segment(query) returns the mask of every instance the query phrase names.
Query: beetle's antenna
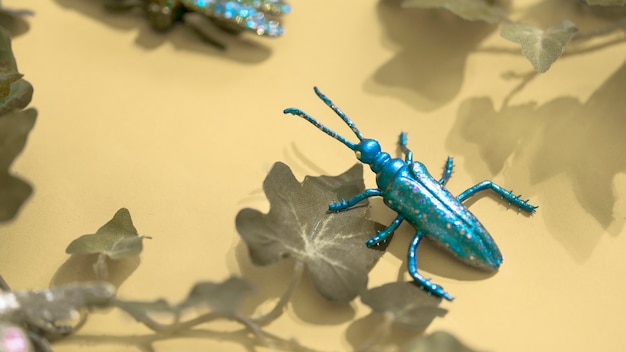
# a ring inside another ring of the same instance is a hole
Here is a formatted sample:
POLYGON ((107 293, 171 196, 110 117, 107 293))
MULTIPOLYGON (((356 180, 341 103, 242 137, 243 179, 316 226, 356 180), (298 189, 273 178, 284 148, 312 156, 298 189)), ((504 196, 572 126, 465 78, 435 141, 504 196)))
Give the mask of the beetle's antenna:
POLYGON ((348 116, 347 116, 328 98, 316 87, 313 88, 315 92, 322 101, 328 106, 348 125, 355 134, 360 141, 364 140, 360 131, 348 116))
POLYGON ((343 137, 322 124, 314 118, 301 110, 296 108, 288 108, 283 111, 286 114, 290 114, 298 116, 308 121, 322 131, 334 138, 338 140, 351 149, 355 150, 356 146, 355 144, 347 140, 343 137))

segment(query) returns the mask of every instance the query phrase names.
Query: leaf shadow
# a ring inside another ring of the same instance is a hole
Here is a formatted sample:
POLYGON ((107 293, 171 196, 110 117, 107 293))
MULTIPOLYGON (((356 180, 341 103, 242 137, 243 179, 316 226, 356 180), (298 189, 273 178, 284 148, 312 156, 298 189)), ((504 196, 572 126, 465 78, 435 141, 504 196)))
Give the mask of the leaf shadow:
POLYGON ((466 168, 475 179, 486 178, 496 175, 502 175, 504 185, 524 191, 526 198, 531 197, 539 208, 551 233, 571 254, 579 262, 587 259, 603 233, 618 235, 624 227, 624 215, 613 213, 619 195, 612 184, 616 176, 626 172, 626 141, 623 137, 623 132, 626 128, 626 102, 621 94, 626 87, 626 62, 584 102, 572 97, 560 97, 539 106, 534 103, 503 107, 498 111, 494 108, 492 100, 486 97, 467 99, 460 105, 457 118, 446 142, 452 152, 463 155, 466 168), (565 177, 572 187, 555 187, 548 181, 559 176, 565 177), (534 189, 535 195, 525 193, 534 189))
MULTIPOLYGON (((294 264, 294 259, 287 258, 276 263, 266 266, 259 266, 252 263, 246 244, 242 240, 235 246, 235 254, 241 275, 252 283, 257 289, 255 294, 247 297, 241 311, 245 314, 250 314, 256 310, 259 315, 272 308, 257 308, 269 300, 274 301, 280 298, 285 292, 292 276, 294 264)), ((353 306, 332 302, 322 297, 313 286, 305 270, 304 276, 296 288, 290 302, 290 306, 294 313, 299 319, 311 323, 323 325, 331 325, 338 324, 352 320, 356 314, 353 306)))
MULTIPOLYGON (((350 324, 346 331, 346 338, 348 342, 353 348, 354 351, 358 351, 363 344, 383 323, 383 317, 380 313, 371 312, 370 314, 362 318, 356 320, 350 324)), ((391 350, 399 351, 402 346, 403 346, 413 339, 417 335, 421 332, 408 328, 394 324, 388 336, 378 343, 379 346, 392 347, 396 348, 391 350)))
POLYGON ((381 66, 364 84, 365 90, 376 94, 388 95, 398 98, 419 111, 430 111, 438 108, 450 101, 458 94, 462 85, 467 57, 479 43, 498 27, 482 22, 471 22, 463 20, 444 10, 429 10, 410 8, 402 8, 400 4, 402 0, 380 0, 378 4, 378 16, 384 30, 383 42, 388 46, 399 49, 393 58, 381 66))
MULTIPOLYGON (((71 283, 82 282, 97 281, 98 277, 93 269, 93 264, 97 262, 98 254, 93 254, 89 255, 71 255, 57 270, 53 276, 49 287, 55 287, 71 283)), ((107 259, 108 277, 104 280, 119 288, 122 284, 137 268, 141 261, 139 256, 132 256, 114 260, 107 259)))
MULTIPOLYGON (((138 46, 146 50, 152 50, 166 44, 170 44, 177 49, 205 54, 245 63, 253 64, 263 62, 271 56, 271 48, 254 39, 262 40, 267 38, 255 38, 249 39, 248 35, 231 35, 226 33, 218 39, 225 44, 226 49, 221 49, 204 42, 198 35, 181 23, 176 23, 171 30, 161 32, 153 30, 139 9, 119 13, 106 10, 103 1, 85 0, 55 0, 61 7, 76 11, 110 27, 118 31, 134 31, 138 32, 135 42, 138 46)), ((198 19, 199 16, 193 16, 194 21, 198 19)))

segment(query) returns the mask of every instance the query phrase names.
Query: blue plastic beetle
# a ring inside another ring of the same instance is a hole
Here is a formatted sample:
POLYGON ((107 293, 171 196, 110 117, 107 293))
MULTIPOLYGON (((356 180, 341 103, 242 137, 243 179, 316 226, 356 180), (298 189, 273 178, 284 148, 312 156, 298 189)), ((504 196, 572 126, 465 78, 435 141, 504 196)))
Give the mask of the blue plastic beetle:
POLYGON ((483 190, 492 190, 520 210, 532 213, 537 207, 490 181, 484 181, 466 190, 455 198, 444 186, 452 173, 453 164, 451 156, 447 159, 442 178, 438 180, 432 177, 422 163, 412 159, 412 153, 407 147, 406 133, 400 133, 399 144, 406 159, 393 158, 387 153, 382 151, 378 140, 364 138, 351 120, 329 99, 316 88, 315 92, 351 129, 359 139, 359 143, 353 143, 328 128, 306 113, 296 108, 285 109, 283 113, 300 116, 327 134, 341 142, 355 152, 356 158, 369 166, 376 175, 377 188, 368 189, 349 200, 343 200, 329 205, 329 211, 340 211, 349 209, 368 197, 381 196, 387 206, 397 212, 397 216, 387 228, 365 242, 368 247, 378 246, 386 241, 405 219, 417 230, 408 250, 408 271, 421 288, 431 294, 450 300, 454 299, 441 286, 433 283, 417 272, 417 249, 423 237, 428 237, 468 265, 487 271, 495 271, 503 261, 501 253, 491 236, 479 221, 462 203, 471 196, 483 190))

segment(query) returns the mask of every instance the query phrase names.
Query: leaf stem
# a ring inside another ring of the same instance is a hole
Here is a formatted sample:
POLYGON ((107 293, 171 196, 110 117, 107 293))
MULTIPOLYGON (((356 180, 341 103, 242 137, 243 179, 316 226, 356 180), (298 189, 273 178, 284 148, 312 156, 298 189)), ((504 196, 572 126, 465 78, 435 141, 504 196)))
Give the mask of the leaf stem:
POLYGON ((301 261, 296 261, 294 267, 293 273, 288 287, 277 303, 271 311, 265 314, 255 317, 251 318, 251 321, 257 324, 265 324, 274 320, 279 317, 282 313, 285 307, 289 301, 294 291, 301 279, 303 275, 305 264, 301 261))
POLYGON ((108 276, 108 271, 106 259, 107 259, 107 255, 105 254, 99 253, 96 262, 94 263, 92 267, 95 273, 98 280, 105 280, 108 276))
POLYGON ((2 276, 1 274, 0 276, 0 291, 11 292, 11 289, 7 282, 6 282, 2 276))

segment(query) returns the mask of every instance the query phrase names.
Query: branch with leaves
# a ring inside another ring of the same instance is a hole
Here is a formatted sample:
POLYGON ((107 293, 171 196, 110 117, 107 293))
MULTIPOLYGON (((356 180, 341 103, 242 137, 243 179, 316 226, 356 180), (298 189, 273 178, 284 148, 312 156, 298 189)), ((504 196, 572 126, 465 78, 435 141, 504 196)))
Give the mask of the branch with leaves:
MULTIPOLYGON (((616 31, 626 28, 626 13, 622 12, 618 18, 605 27, 586 32, 579 31, 578 27, 572 21, 565 19, 546 28, 538 28, 531 24, 510 20, 504 1, 492 0, 450 0, 446 1, 432 0, 403 0, 402 6, 407 8, 444 9, 466 20, 473 21, 481 21, 491 24, 500 23, 500 36, 505 39, 518 44, 521 48, 521 53, 532 65, 535 70, 540 73, 547 72, 552 65, 563 53, 566 46, 572 42, 579 42, 607 35, 616 31)), ((626 4, 626 0, 581 0, 578 4, 582 7, 600 7, 609 11, 620 11, 626 4)))

